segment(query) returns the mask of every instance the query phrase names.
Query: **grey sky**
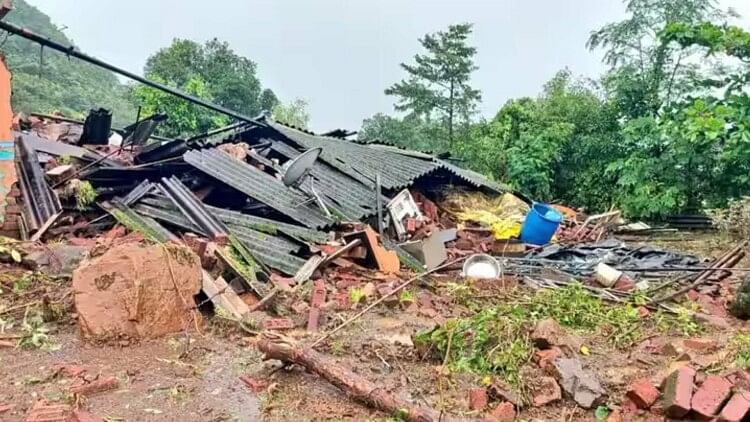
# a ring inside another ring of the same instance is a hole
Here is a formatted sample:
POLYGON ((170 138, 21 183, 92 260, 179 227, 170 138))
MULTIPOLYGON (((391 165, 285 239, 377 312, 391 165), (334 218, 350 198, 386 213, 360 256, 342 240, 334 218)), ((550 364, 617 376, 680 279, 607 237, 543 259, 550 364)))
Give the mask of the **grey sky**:
MULTIPOLYGON (((256 61, 262 84, 274 90, 284 102, 298 97, 308 100, 312 129, 320 130, 342 127, 357 129, 363 119, 377 112, 391 112, 393 100, 382 93, 385 88, 403 76, 398 64, 411 58, 420 49, 416 38, 458 22, 475 23, 473 43, 478 49, 475 84, 483 93, 482 115, 492 116, 505 101, 511 98, 538 94, 543 84, 560 69, 567 66, 577 74, 594 77, 601 73, 600 55, 586 50, 585 42, 591 30, 623 16, 624 6, 620 0, 326 0, 128 0, 28 0, 52 18, 86 52, 132 71, 141 72, 147 57, 176 37, 201 41, 214 37, 228 41, 237 52, 256 61)), ((724 0, 721 4, 733 7, 746 17, 739 23, 750 27, 750 0, 724 0)))

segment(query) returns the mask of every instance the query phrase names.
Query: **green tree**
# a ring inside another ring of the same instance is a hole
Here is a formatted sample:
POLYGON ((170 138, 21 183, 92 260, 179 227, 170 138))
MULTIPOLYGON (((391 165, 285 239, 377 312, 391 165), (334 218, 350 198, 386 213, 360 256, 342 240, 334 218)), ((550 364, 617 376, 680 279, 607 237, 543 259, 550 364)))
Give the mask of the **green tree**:
POLYGON ((490 122, 476 126, 469 142, 460 143, 460 154, 474 169, 507 183, 539 200, 561 200, 569 204, 595 210, 608 208, 612 203, 611 186, 613 180, 603 177, 602 173, 612 158, 619 156, 619 125, 616 112, 591 81, 575 79, 569 71, 563 70, 545 85, 544 92, 537 98, 524 98, 512 100, 505 104, 490 122))
POLYGON ((308 104, 307 101, 301 99, 297 99, 287 104, 280 103, 275 105, 272 110, 272 115, 273 119, 279 122, 299 128, 307 130, 310 117, 307 108, 308 104))
MULTIPOLYGON (((142 116, 148 116, 168 110, 168 119, 167 124, 161 126, 161 133, 165 136, 175 138, 186 138, 212 127, 219 127, 229 124, 230 120, 227 116, 209 111, 203 107, 181 99, 165 92, 142 85, 138 85, 132 90, 142 106, 142 116)), ((199 76, 194 75, 184 83, 182 88, 184 92, 199 97, 211 100, 210 95, 207 91, 206 84, 199 76)), ((166 83, 158 77, 151 77, 155 82, 166 83)))
MULTIPOLYGON (((170 46, 158 51, 148 59, 144 69, 145 76, 150 79, 160 80, 169 85, 185 91, 191 82, 194 89, 197 80, 203 85, 201 97, 212 101, 222 106, 251 117, 259 115, 263 110, 274 106, 279 101, 270 89, 262 90, 260 82, 256 75, 256 64, 249 59, 238 55, 229 47, 228 43, 213 39, 202 45, 190 40, 175 39, 170 46)), ((184 111, 183 105, 174 110, 177 103, 170 100, 162 103, 148 104, 148 108, 161 110, 171 116, 165 127, 164 133, 181 133, 176 127, 171 127, 183 117, 172 118, 173 113, 184 111)), ((205 131, 211 129, 214 122, 223 120, 217 118, 216 114, 205 110, 207 118, 199 119, 197 131, 205 131)), ((154 94, 147 94, 148 98, 161 101, 165 97, 154 94)), ((139 98, 144 97, 142 88, 139 98)))
MULTIPOLYGON (((13 89, 12 104, 15 111, 49 113, 58 111, 69 117, 84 118, 90 109, 103 107, 112 111, 115 125, 124 126, 134 122, 136 115, 136 108, 128 93, 127 87, 121 83, 113 73, 78 60, 69 58, 62 54, 45 49, 30 41, 14 36, 6 37, 0 37, 0 49, 4 55, 13 77, 13 89)), ((73 45, 72 41, 56 26, 52 23, 49 17, 23 0, 15 0, 13 9, 5 19, 14 24, 31 30, 66 45, 73 45)))
POLYGON ((402 147, 422 151, 431 152, 435 145, 434 140, 437 139, 445 138, 444 128, 439 124, 426 122, 414 115, 408 115, 403 118, 399 118, 379 113, 369 118, 364 120, 361 129, 358 134, 358 138, 363 141, 378 141, 390 143, 402 147))
POLYGON ((467 128, 481 98, 480 92, 470 86, 471 73, 478 68, 474 63, 475 48, 467 44, 472 30, 472 24, 449 25, 448 30, 426 35, 419 40, 426 53, 414 55, 414 64, 401 63, 401 67, 407 72, 408 78, 396 83, 384 91, 387 95, 397 96, 396 110, 408 113, 429 124, 433 121, 439 122, 445 129, 448 141, 437 146, 441 148, 452 148, 457 127, 467 128))
POLYGON ((679 22, 694 23, 727 19, 727 15, 717 9, 717 0, 625 0, 628 17, 622 21, 608 24, 592 33, 587 44, 590 49, 605 49, 604 62, 611 67, 602 80, 623 117, 634 118, 657 115, 663 106, 688 94, 694 94, 699 88, 698 81, 705 69, 700 60, 691 60, 695 55, 695 49, 679 48, 663 40, 659 35, 670 23, 679 22))
POLYGON ((260 107, 263 112, 271 112, 275 106, 281 103, 273 91, 269 89, 264 89, 261 94, 260 101, 260 107))
MULTIPOLYGON (((626 128, 626 147, 629 153, 626 157, 611 164, 609 171, 618 174, 617 191, 623 208, 629 215, 642 216, 663 215, 672 212, 722 206, 730 199, 745 195, 750 191, 750 122, 746 114, 750 107, 750 98, 744 89, 750 79, 750 69, 746 63, 737 69, 718 78, 706 76, 698 84, 714 89, 675 103, 659 116, 642 118, 630 122, 626 128)), ((713 56, 723 55, 744 61, 750 58, 750 34, 737 27, 719 26, 708 22, 697 24, 673 22, 662 33, 662 40, 672 48, 703 49, 713 56)))

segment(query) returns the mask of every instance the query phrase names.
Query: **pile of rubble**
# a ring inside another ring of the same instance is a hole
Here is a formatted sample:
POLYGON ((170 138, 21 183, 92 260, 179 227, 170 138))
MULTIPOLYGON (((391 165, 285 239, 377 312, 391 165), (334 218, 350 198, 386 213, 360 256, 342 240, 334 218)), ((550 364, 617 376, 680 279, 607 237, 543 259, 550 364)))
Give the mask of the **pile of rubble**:
MULTIPOLYGON (((675 313, 672 303, 682 293, 708 304, 719 300, 732 267, 744 257, 744 242, 708 266, 693 256, 651 247, 627 245, 609 236, 623 224, 617 210, 591 217, 561 205, 554 206, 566 218, 549 245, 528 245, 518 238, 532 203, 509 188, 436 157, 383 144, 361 144, 349 139, 317 135, 264 118, 236 124, 187 139, 164 139, 152 135, 165 116, 153 116, 122 130, 112 130, 106 110, 96 110, 82 123, 54 116, 17 117, 14 157, 18 179, 8 190, 2 234, 30 242, 24 260, 35 268, 71 276, 79 330, 87 341, 125 345, 170 333, 200 331, 204 317, 213 314, 264 330, 256 346, 268 356, 297 364, 344 388, 349 395, 389 413, 405 408, 412 417, 433 417, 432 410, 415 407, 393 395, 371 396, 370 382, 311 349, 379 304, 431 319, 435 324, 445 324, 452 302, 430 291, 402 294, 407 287, 434 273, 457 277, 511 280, 535 290, 554 290, 581 283, 589 293, 611 303, 639 303, 639 315, 655 311, 675 313), (311 345, 300 345, 282 334, 297 329, 323 334, 311 345), (353 311, 358 312, 338 325, 331 315, 353 311)), ((524 405, 545 406, 567 397, 586 410, 604 404, 609 395, 596 374, 580 361, 579 347, 563 340, 554 320, 542 321, 530 335, 536 348, 533 360, 545 375, 530 385, 530 402, 524 403, 501 381, 469 390, 469 408, 500 420, 513 420, 524 405)), ((646 382, 639 382, 628 395, 638 409, 650 409, 656 400, 646 382)), ((415 348, 410 336, 392 340, 404 347, 415 348)), ((242 381, 257 390, 263 381, 248 377, 242 381)), ((706 304, 706 319, 719 313, 706 304)), ((698 386, 697 398, 703 385, 713 385, 712 377, 698 386)))

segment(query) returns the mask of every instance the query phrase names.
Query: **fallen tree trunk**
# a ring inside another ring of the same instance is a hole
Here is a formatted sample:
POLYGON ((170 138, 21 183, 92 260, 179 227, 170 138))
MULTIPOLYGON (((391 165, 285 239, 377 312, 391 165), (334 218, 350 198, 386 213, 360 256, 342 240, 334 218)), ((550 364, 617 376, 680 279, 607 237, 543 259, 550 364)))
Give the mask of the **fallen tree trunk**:
POLYGON ((327 357, 309 348, 304 348, 298 345, 295 341, 277 333, 263 332, 256 343, 257 348, 268 358, 301 365, 309 371, 324 378, 342 390, 350 397, 374 408, 409 421, 418 422, 436 422, 440 419, 438 413, 433 410, 421 408, 388 393, 381 387, 372 382, 337 364, 327 357))

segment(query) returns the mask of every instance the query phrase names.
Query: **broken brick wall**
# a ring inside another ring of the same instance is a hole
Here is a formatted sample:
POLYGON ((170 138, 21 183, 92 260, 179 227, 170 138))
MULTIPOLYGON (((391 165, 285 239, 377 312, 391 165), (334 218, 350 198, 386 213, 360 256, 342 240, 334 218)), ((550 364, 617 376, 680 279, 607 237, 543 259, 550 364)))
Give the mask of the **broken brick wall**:
MULTIPOLYGON (((13 114, 11 106, 11 74, 7 67, 4 56, 0 56, 0 222, 3 222, 2 232, 10 231, 12 227, 5 227, 5 221, 12 225, 17 224, 16 218, 14 213, 14 218, 6 218, 5 213, 8 202, 7 197, 12 185, 16 182, 16 174, 14 158, 14 140, 11 128, 13 118, 13 114)), ((11 201, 15 201, 14 197, 11 201)))

